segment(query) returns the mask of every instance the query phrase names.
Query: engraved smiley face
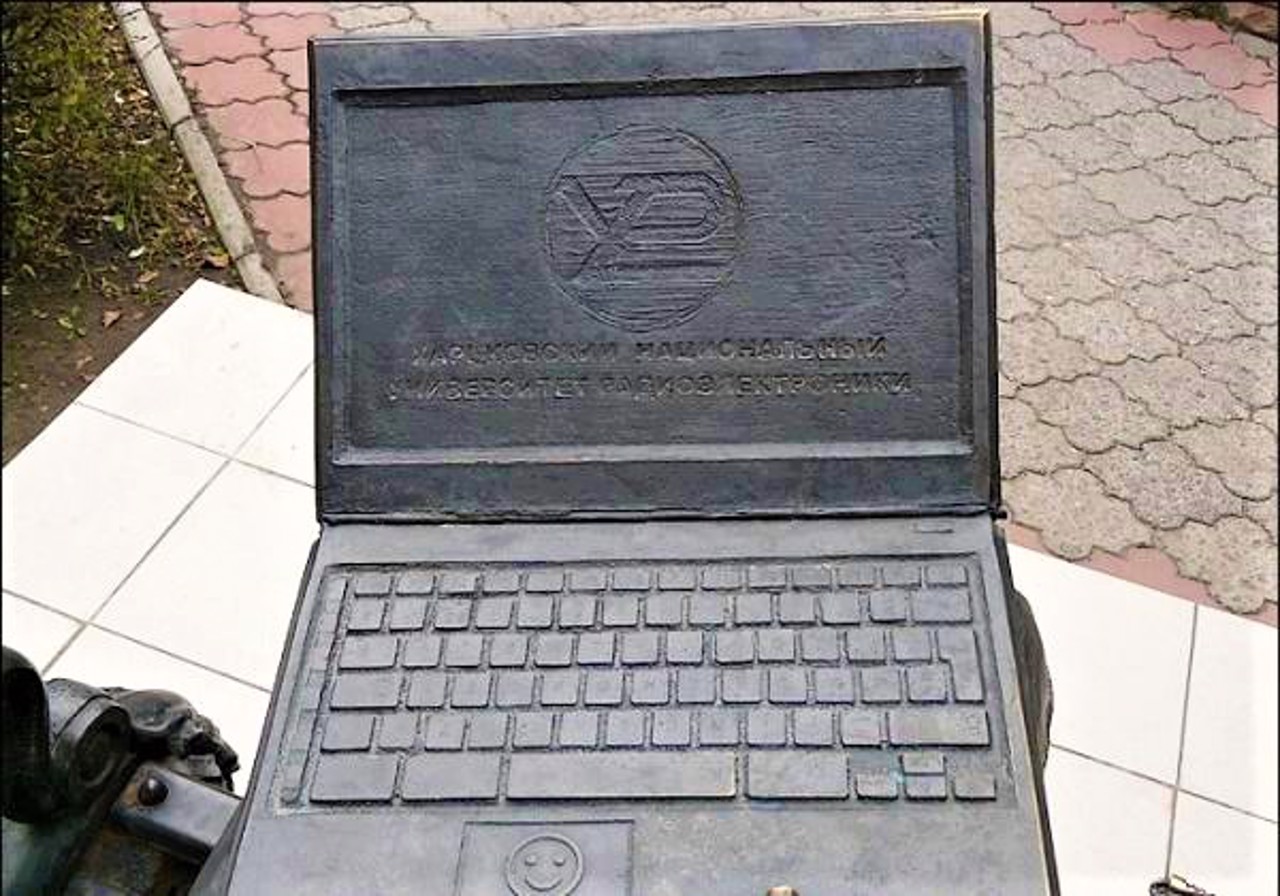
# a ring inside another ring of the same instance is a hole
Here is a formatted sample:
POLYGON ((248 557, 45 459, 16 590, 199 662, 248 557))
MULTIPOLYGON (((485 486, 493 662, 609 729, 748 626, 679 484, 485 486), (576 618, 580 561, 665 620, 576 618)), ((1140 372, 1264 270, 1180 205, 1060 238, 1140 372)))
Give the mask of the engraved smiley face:
POLYGON ((515 896, 569 896, 581 881, 583 870, 582 855, 577 845, 567 838, 556 834, 540 834, 524 841, 512 852, 507 862, 506 875, 509 888, 515 896))

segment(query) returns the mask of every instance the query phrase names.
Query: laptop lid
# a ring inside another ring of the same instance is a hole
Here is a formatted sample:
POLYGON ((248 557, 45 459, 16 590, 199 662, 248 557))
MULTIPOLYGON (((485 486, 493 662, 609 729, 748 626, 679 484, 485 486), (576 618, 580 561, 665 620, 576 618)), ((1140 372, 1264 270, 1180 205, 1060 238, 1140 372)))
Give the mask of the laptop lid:
POLYGON ((989 41, 984 14, 949 15, 886 21, 435 37, 320 38, 311 45, 314 260, 317 339, 317 492, 322 519, 445 520, 979 512, 997 504, 989 41))

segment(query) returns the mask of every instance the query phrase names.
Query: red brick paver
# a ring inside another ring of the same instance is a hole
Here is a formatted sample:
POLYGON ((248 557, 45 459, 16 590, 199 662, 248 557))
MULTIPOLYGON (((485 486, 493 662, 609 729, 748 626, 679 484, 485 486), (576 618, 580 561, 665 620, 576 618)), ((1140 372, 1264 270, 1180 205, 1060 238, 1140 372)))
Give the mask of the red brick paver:
POLYGON ((241 4, 226 2, 159 2, 148 5, 151 11, 158 15, 165 30, 191 26, 204 26, 240 22, 242 17, 241 4))
POLYGON ((267 47, 272 50, 288 50, 305 48, 308 39, 315 36, 331 33, 335 30, 332 20, 326 15, 308 15, 304 16, 284 15, 261 16, 254 14, 249 21, 249 25, 253 32, 263 38, 267 47))
POLYGON ((246 195, 255 198, 267 198, 282 192, 302 196, 309 192, 309 153, 307 143, 293 143, 280 147, 261 146, 224 154, 223 158, 228 174, 239 180, 246 195))
POLYGON ((1229 42, 1229 35, 1212 21, 1172 17, 1160 11, 1152 10, 1132 14, 1127 19, 1137 30, 1153 38, 1162 46, 1168 49, 1184 49, 1194 46, 1208 46, 1229 42))
POLYGON ((1265 62, 1249 55, 1235 44, 1225 43, 1213 46, 1195 46, 1172 54, 1184 67, 1203 76, 1209 83, 1225 90, 1237 88, 1245 84, 1260 85, 1275 77, 1265 62))
POLYGON ((1109 21, 1100 23, 1091 22, 1065 28, 1065 32, 1081 44, 1093 50, 1108 62, 1114 65, 1165 58, 1168 54, 1154 39, 1140 32, 1125 21, 1109 21))
POLYGON ((313 308, 312 271, 311 267, 312 259, 310 251, 280 256, 276 263, 277 282, 285 293, 290 305, 310 312, 313 308))
POLYGON ((211 62, 203 65, 184 67, 182 76, 195 93, 199 103, 205 106, 219 106, 238 101, 252 102, 270 97, 285 97, 290 92, 281 75, 270 68, 266 60, 259 57, 247 57, 234 62, 211 62))
POLYGON ((169 35, 168 44, 170 50, 184 66, 199 65, 217 60, 231 62, 247 56, 261 55, 263 48, 262 40, 250 33, 246 27, 238 23, 226 23, 207 27, 198 26, 173 30, 169 35))
POLYGON ((268 54, 268 59, 272 66, 285 77, 286 82, 292 89, 305 92, 308 88, 309 81, 307 57, 305 48, 301 49, 274 51, 268 54))
POLYGON ((278 253, 295 252, 310 248, 310 205, 308 197, 282 193, 274 198, 263 200, 249 200, 250 214, 255 228, 265 233, 268 247, 278 253))
POLYGON ((1225 96, 1240 109, 1256 114, 1273 127, 1278 125, 1278 103, 1277 84, 1274 78, 1268 83, 1260 86, 1254 85, 1245 85, 1227 92, 1225 96))
POLYGON ((254 146, 278 146, 293 142, 308 142, 309 135, 306 117, 299 114, 291 101, 279 98, 272 98, 251 103, 239 102, 208 110, 207 117, 216 137, 224 150, 234 151, 254 146))
POLYGON ((1047 12, 1063 25, 1075 25, 1118 21, 1123 18, 1123 13, 1110 2, 1079 2, 1075 3, 1064 2, 1060 3, 1041 3, 1036 5, 1047 12))

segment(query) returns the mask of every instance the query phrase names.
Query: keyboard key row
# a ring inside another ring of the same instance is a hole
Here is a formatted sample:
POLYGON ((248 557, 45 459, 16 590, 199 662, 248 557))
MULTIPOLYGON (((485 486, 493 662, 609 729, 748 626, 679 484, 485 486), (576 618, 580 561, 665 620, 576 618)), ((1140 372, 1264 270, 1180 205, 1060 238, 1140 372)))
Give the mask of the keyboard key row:
POLYGON ((639 710, 488 713, 397 713, 383 716, 375 738, 375 714, 330 714, 321 743, 323 752, 366 752, 375 745, 382 750, 412 751, 418 747, 429 752, 443 751, 559 748, 584 749, 641 747, 724 747, 744 745, 755 747, 879 747, 884 744, 907 747, 985 747, 991 742, 986 712, 980 708, 939 708, 934 709, 836 710, 814 708, 733 710, 727 709, 643 711, 639 710))
MULTIPOLYGON (((705 590, 770 589, 828 589, 833 587, 918 586, 922 583, 922 567, 909 563, 846 563, 842 564, 757 565, 722 564, 700 567, 693 565, 606 568, 594 567, 478 570, 458 569, 410 569, 396 573, 372 571, 354 573, 351 591, 358 596, 405 595, 459 595, 575 592, 692 590, 699 586, 705 590)), ((968 577, 964 564, 941 562, 923 567, 923 583, 931 585, 965 584, 968 577)))
MULTIPOLYGON (((511 757, 504 795, 510 800, 657 799, 685 798, 734 799, 741 786, 750 799, 823 799, 894 800, 900 796, 899 781, 903 781, 908 800, 946 800, 948 775, 900 775, 892 771, 860 769, 840 753, 751 753, 743 758, 728 750, 678 754, 635 751, 606 754, 521 753, 511 757), (746 773, 739 778, 740 762, 746 773)), ((404 801, 495 800, 503 790, 501 757, 494 754, 416 755, 404 758, 398 793, 404 801)), ((314 802, 389 801, 396 793, 400 758, 392 755, 333 755, 321 757, 310 793, 314 802)), ((950 774, 951 794, 958 800, 993 800, 996 796, 995 776, 982 770, 960 769, 950 774)))
POLYGON ((746 625, 805 625, 820 622, 830 625, 856 625, 864 621, 885 622, 955 623, 972 621, 969 593, 966 588, 932 588, 916 591, 894 588, 868 592, 840 591, 819 594, 800 592, 749 592, 735 595, 673 592, 641 596, 630 594, 499 597, 471 598, 426 598, 422 597, 364 598, 353 601, 346 630, 356 632, 381 630, 414 631, 428 628, 438 631, 522 629, 588 629, 599 625, 610 628, 646 626, 659 627, 746 625))

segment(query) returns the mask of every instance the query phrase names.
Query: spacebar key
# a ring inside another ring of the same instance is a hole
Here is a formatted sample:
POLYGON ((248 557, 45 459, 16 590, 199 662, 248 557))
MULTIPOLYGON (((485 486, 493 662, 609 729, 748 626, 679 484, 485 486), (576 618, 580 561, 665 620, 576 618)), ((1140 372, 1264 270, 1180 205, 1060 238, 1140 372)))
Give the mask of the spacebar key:
POLYGON ((733 798, 736 794, 736 757, 733 752, 714 751, 674 755, 670 753, 613 752, 595 755, 578 753, 544 754, 519 754, 511 756, 507 792, 508 799, 637 799, 660 798, 733 798))

